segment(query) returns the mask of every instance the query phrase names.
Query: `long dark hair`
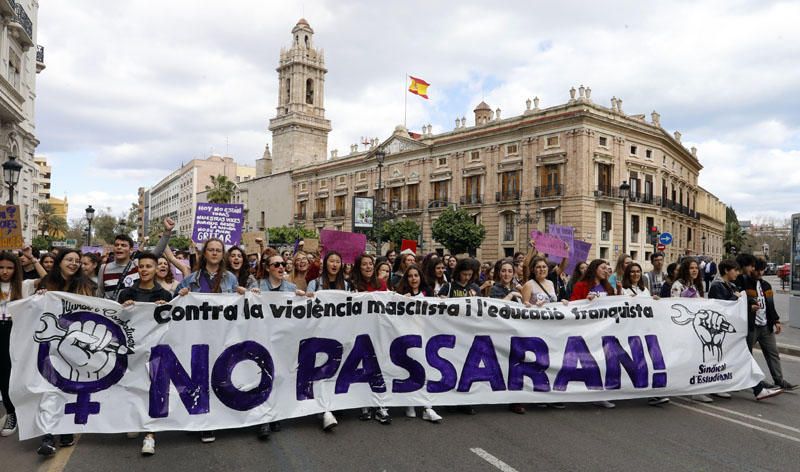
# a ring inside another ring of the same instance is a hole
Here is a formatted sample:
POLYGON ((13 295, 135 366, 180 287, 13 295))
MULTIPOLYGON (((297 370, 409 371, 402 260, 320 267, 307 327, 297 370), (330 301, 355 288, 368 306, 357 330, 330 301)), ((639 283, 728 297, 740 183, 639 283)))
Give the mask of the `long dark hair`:
POLYGON ((381 285, 378 281, 377 276, 377 269, 374 256, 366 253, 362 253, 356 258, 350 277, 350 282, 354 291, 361 292, 367 292, 371 288, 374 290, 380 289, 381 285), (371 277, 365 277, 361 272, 361 264, 365 258, 373 261, 373 273, 371 277))
POLYGON ((413 270, 417 272, 420 278, 419 292, 426 296, 431 296, 432 291, 431 288, 426 281, 419 266, 415 264, 413 264, 407 267, 403 275, 396 288, 396 292, 403 295, 411 293, 411 288, 408 282, 408 274, 413 270))
POLYGON ((328 272, 328 261, 332 256, 336 256, 341 260, 341 255, 335 251, 329 251, 322 260, 322 266, 320 269, 321 288, 324 289, 345 290, 347 285, 344 276, 344 264, 342 263, 341 267, 336 275, 333 283, 330 282, 330 278, 328 272))
POLYGON ((94 291, 91 281, 83 272, 80 262, 81 252, 75 249, 65 248, 58 253, 54 260, 54 265, 52 270, 44 277, 39 282, 38 289, 45 289, 49 291, 62 291, 82 295, 94 295, 94 291), (79 264, 79 269, 68 281, 64 278, 61 272, 60 265, 67 254, 78 254, 79 264))
POLYGON ((218 269, 211 282, 211 293, 219 293, 223 274, 227 271, 226 266, 226 259, 224 251, 224 244, 222 240, 217 238, 211 238, 206 240, 197 261, 197 268, 198 276, 202 275, 202 272, 206 271, 207 260, 206 255, 206 250, 210 242, 217 242, 222 246, 223 256, 220 261, 218 269))
POLYGON ((469 257, 457 260, 457 263, 453 271, 451 283, 455 283, 462 284, 459 280, 461 272, 469 270, 473 271, 472 278, 467 283, 466 285, 472 284, 477 280, 479 273, 480 265, 476 259, 469 257))
POLYGON ((22 289, 23 271, 20 259, 17 255, 9 251, 2 251, 0 254, 0 261, 8 261, 12 263, 14 267, 14 271, 9 281, 11 290, 10 293, 9 301, 18 300, 22 298, 22 289))
POLYGON ((579 268, 582 264, 586 264, 585 260, 577 263, 576 264, 570 277, 568 284, 572 287, 583 277, 583 274, 580 274, 579 268))
POLYGON ((544 262, 546 266, 547 264, 548 269, 548 273, 545 277, 546 279, 550 271, 550 267, 546 258, 538 254, 529 261, 528 266, 529 280, 536 280, 535 270, 535 266, 540 262, 544 262))
POLYGON ((425 271, 424 276, 428 285, 434 288, 437 282, 442 285, 448 281, 445 274, 447 270, 447 266, 443 259, 436 257, 430 258, 425 266, 425 271), (440 280, 436 275, 436 268, 440 263, 445 269, 440 280))
POLYGON ((678 273, 678 279, 685 287, 694 286, 701 299, 704 296, 703 285, 703 279, 699 269, 699 264, 693 259, 688 257, 682 261, 678 273), (694 280, 690 280, 689 270, 692 263, 698 264, 698 275, 694 280))
MULTIPOLYGON (((493 271, 493 281, 496 283, 502 284, 501 275, 502 266, 507 264, 511 265, 513 271, 515 271, 514 261, 510 258, 503 258, 505 259, 500 259, 494 264, 493 271)), ((512 280, 513 283, 513 277, 512 280)))
POLYGON ((174 274, 172 268, 173 267, 169 260, 162 256, 158 256, 157 266, 161 258, 165 260, 167 264, 167 274, 164 278, 164 282, 168 284, 172 284, 175 279, 174 274))
POLYGON ((640 271, 640 278, 636 286, 638 288, 641 290, 645 290, 644 277, 644 272, 641 266, 636 262, 631 262, 626 268, 622 280, 622 284, 623 288, 628 289, 632 288, 631 271, 632 267, 638 267, 640 271))
POLYGON ((615 295, 615 290, 611 286, 607 279, 597 279, 596 273, 599 267, 607 261, 600 259, 594 259, 589 265, 586 272, 581 280, 587 283, 589 289, 593 288, 597 284, 601 284, 609 295, 615 295))
POLYGON ((90 259, 95 265, 95 267, 92 275, 97 276, 99 275, 99 271, 101 263, 100 257, 97 254, 88 252, 81 255, 81 258, 86 257, 90 259))
POLYGON ((241 255, 243 260, 242 266, 237 270, 232 269, 234 268, 227 269, 236 276, 239 286, 247 287, 249 276, 250 278, 249 268, 246 255, 242 249, 238 246, 233 246, 229 248, 225 256, 226 265, 231 255, 234 251, 238 251, 241 255))

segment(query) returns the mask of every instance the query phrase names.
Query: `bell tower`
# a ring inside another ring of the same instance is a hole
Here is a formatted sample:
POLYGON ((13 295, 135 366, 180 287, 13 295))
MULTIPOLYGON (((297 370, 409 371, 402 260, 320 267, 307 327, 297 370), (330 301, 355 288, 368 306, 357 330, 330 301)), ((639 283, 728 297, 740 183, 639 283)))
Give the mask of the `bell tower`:
POLYGON ((327 153, 327 138, 331 128, 330 120, 325 119, 324 110, 324 80, 327 70, 324 65, 323 51, 313 46, 313 30, 305 19, 300 19, 292 30, 292 46, 288 49, 282 48, 277 69, 279 76, 279 100, 276 117, 270 120, 269 129, 272 133, 272 155, 273 163, 272 174, 282 172, 325 160, 327 153))

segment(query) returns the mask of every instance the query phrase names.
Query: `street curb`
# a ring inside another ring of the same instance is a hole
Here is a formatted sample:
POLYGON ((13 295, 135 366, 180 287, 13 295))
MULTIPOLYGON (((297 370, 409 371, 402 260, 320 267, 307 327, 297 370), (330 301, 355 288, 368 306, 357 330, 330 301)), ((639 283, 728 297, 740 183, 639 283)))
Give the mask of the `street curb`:
POLYGON ((800 357, 800 347, 791 345, 782 344, 778 344, 778 351, 782 354, 800 357))

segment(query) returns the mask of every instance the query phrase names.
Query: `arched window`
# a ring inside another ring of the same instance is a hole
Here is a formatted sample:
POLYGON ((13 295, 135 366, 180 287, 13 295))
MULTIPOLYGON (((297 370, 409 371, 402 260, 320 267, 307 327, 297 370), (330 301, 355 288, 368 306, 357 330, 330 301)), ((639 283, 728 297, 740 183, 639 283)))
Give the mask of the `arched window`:
POLYGON ((286 103, 288 104, 291 100, 291 79, 286 78, 286 103))
POLYGON ((313 79, 308 78, 306 82, 306 103, 310 105, 314 105, 314 86, 313 79))
POLYGON ((308 48, 309 48, 309 39, 308 35, 305 35, 304 39, 305 43, 305 47, 308 48))

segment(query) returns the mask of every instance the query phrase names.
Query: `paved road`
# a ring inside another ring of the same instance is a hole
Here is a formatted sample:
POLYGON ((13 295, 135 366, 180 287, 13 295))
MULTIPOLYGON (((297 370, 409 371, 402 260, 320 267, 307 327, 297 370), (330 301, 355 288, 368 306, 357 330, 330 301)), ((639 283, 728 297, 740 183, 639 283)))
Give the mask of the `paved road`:
MULTIPOLYGON (((323 434, 315 417, 290 421, 266 443, 258 442, 250 430, 221 431, 215 444, 202 444, 196 435, 178 432, 159 434, 156 455, 145 459, 139 455, 140 439, 129 439, 122 435, 85 435, 74 448, 61 450, 54 459, 43 461, 35 456, 36 441, 17 442, 15 437, 0 439, 1 470, 18 472, 39 470, 94 471, 147 471, 194 472, 210 470, 318 471, 345 470, 362 471, 453 470, 480 471, 514 470, 715 471, 795 471, 800 463, 800 390, 757 404, 749 391, 735 392, 733 400, 718 400, 711 406, 678 399, 663 407, 650 407, 642 400, 620 402, 615 410, 605 410, 586 405, 570 405, 566 410, 530 409, 526 415, 515 415, 500 407, 482 407, 474 418, 442 409, 444 423, 436 425, 402 417, 400 410, 394 410, 395 420, 391 426, 359 422, 354 411, 342 416, 338 430, 323 434)), ((800 358, 784 357, 785 378, 800 382, 800 358)))

